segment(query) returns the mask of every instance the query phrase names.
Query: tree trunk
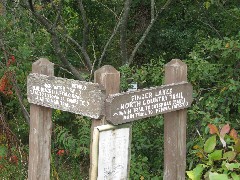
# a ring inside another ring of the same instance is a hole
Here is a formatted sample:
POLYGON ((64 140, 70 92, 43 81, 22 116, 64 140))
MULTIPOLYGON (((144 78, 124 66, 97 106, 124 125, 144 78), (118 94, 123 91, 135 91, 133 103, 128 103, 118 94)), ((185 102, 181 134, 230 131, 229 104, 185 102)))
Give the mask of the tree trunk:
POLYGON ((5 16, 6 14, 6 8, 7 0, 0 0, 0 14, 1 16, 5 16))

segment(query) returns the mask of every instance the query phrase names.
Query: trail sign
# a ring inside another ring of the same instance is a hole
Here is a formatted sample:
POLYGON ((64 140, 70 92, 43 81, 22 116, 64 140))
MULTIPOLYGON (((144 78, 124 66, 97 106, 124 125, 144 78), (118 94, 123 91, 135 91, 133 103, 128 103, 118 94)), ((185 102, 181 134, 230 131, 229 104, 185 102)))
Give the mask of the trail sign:
POLYGON ((110 95, 109 96, 106 101, 106 120, 111 123, 115 125, 121 124, 152 116, 165 113, 174 111, 186 108, 191 106, 192 100, 192 84, 185 82, 181 82, 181 83, 166 85, 130 92, 121 93, 110 95))
POLYGON ((29 75, 27 81, 27 89, 28 101, 31 103, 43 106, 61 110, 83 115, 96 119, 103 115, 103 111, 105 96, 98 84, 89 82, 81 81, 74 80, 51 76, 42 75, 42 74, 33 73, 29 75))

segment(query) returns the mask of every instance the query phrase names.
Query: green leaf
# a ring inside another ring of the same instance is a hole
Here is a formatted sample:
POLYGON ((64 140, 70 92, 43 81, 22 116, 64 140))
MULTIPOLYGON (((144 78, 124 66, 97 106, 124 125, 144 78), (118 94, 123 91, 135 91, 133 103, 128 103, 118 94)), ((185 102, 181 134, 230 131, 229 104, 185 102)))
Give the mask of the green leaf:
POLYGON ((236 55, 237 58, 240 59, 240 52, 237 52, 236 55))
POLYGON ((0 148, 0 157, 5 157, 7 154, 7 148, 5 146, 1 145, 0 148))
POLYGON ((237 154, 236 152, 232 151, 227 151, 229 152, 225 152, 223 155, 223 158, 228 160, 229 161, 233 161, 235 158, 237 154))
POLYGON ((209 8, 211 4, 210 2, 206 2, 205 4, 205 8, 208 9, 209 9, 209 8))
POLYGON ((204 146, 204 151, 207 153, 211 153, 214 149, 216 145, 216 135, 209 137, 205 143, 204 146))
POLYGON ((208 155, 210 159, 211 158, 213 161, 220 160, 221 160, 222 156, 222 150, 215 150, 214 152, 208 155))
POLYGON ((234 172, 230 174, 232 175, 231 176, 233 180, 240 180, 240 175, 238 175, 234 172))
POLYGON ((214 173, 210 172, 209 175, 209 180, 228 180, 228 178, 227 174, 222 174, 214 173))
POLYGON ((231 170, 238 169, 240 167, 240 163, 226 163, 225 165, 227 169, 233 171, 231 170))
POLYGON ((240 153, 240 138, 238 138, 235 143, 234 148, 234 150, 238 153, 240 153))
POLYGON ((192 180, 201 180, 203 169, 204 171, 204 167, 200 164, 199 164, 191 171, 187 171, 187 173, 188 177, 192 180))

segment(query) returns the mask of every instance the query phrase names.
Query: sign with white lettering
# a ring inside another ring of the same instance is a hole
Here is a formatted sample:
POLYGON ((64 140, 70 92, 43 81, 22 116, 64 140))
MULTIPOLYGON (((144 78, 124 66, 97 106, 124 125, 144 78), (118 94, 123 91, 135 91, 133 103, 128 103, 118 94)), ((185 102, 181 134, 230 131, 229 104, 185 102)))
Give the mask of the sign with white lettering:
POLYGON ((192 100, 192 92, 193 92, 191 83, 183 82, 181 83, 174 84, 159 86, 161 87, 156 87, 130 92, 121 93, 110 95, 109 96, 106 101, 106 117, 107 121, 115 125, 125 123, 144 118, 157 115, 186 108, 191 106, 192 100))
POLYGON ((95 83, 81 81, 57 77, 51 76, 53 77, 35 73, 33 73, 28 76, 27 83, 27 92, 29 104, 30 103, 61 110, 83 115, 96 119, 103 115, 103 109, 104 105, 105 97, 104 93, 100 90, 99 84, 95 83))
POLYGON ((104 125, 95 127, 93 134, 92 159, 93 159, 91 171, 91 179, 104 180, 124 179, 128 179, 129 171, 131 139, 131 128, 129 124, 127 125, 118 126, 108 125, 104 125))

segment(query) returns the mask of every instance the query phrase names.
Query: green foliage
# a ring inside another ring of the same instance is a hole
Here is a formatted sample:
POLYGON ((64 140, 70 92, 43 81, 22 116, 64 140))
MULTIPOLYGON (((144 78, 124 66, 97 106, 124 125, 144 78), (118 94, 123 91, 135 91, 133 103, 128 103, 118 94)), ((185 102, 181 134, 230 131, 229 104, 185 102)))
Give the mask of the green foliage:
POLYGON ((204 168, 202 164, 198 164, 192 171, 187 171, 187 174, 190 179, 195 180, 201 180, 202 175, 204 168))
MULTIPOLYGON (((75 116, 73 120, 71 121, 71 125, 67 126, 58 125, 58 117, 55 117, 56 125, 54 132, 56 135, 55 148, 59 149, 63 149, 68 152, 69 156, 76 158, 77 158, 89 155, 90 139, 90 122, 92 122, 88 119, 86 119, 81 116, 75 116)), ((56 116, 61 116, 62 112, 58 110, 56 110, 54 115, 59 114, 56 116)))
POLYGON ((214 180, 215 179, 227 179, 231 178, 240 179, 240 173, 239 169, 240 165, 239 153, 237 149, 240 145, 239 143, 240 139, 235 129, 230 130, 230 126, 228 124, 223 126, 220 130, 213 124, 209 124, 208 126, 212 135, 204 142, 204 140, 200 142, 200 145, 196 145, 192 148, 196 149, 193 152, 199 157, 199 161, 195 168, 191 171, 187 171, 187 174, 190 179, 195 180, 206 178, 214 180), (201 145, 203 141, 204 145, 201 145))
POLYGON ((54 179, 52 180, 59 179, 85 179, 87 173, 84 171, 87 171, 87 168, 88 166, 79 163, 79 159, 74 159, 70 157, 69 158, 69 153, 60 156, 55 154, 52 154, 51 163, 51 174, 50 179, 54 179), (84 167, 85 166, 87 167, 84 167))
POLYGON ((121 89, 124 91, 128 89, 130 85, 130 83, 134 82, 138 84, 138 89, 145 88, 152 86, 157 86, 162 85, 163 79, 162 80, 164 69, 164 61, 162 57, 159 57, 157 60, 153 59, 151 59, 149 63, 144 64, 141 66, 140 67, 136 66, 131 66, 125 65, 120 67, 121 77, 121 89))
POLYGON ((27 147, 22 146, 17 148, 13 146, 11 149, 8 147, 6 147, 6 145, 1 139, 0 154, 0 175, 2 178, 2 179, 6 178, 7 179, 27 179, 27 162, 26 164, 27 159, 26 149, 27 147), (4 145, 2 144, 5 144, 5 147, 4 145))
POLYGON ((10 162, 7 160, 1 160, 0 163, 1 163, 0 166, 0 175, 4 180, 4 178, 7 179, 27 179, 27 166, 26 162, 23 163, 19 161, 19 163, 15 164, 10 162))
POLYGON ((211 137, 207 139, 206 143, 204 145, 204 150, 206 153, 210 153, 215 149, 216 143, 216 136, 211 136, 211 137))
MULTIPOLYGON (((131 154, 130 177, 132 179, 137 179, 142 178, 147 179, 162 178, 163 160, 163 123, 163 116, 157 116, 150 118, 144 119, 133 123, 132 130, 132 141, 131 154)), ((122 89, 126 91, 129 87, 129 84, 136 81, 140 89, 147 87, 154 86, 158 86, 162 85, 163 72, 164 66, 164 61, 161 57, 157 60, 152 59, 149 63, 145 64, 140 67, 134 67, 124 66, 120 67, 121 77, 121 81, 122 89)))
POLYGON ((56 179, 82 179, 88 175, 89 163, 90 144, 90 140, 91 120, 78 115, 74 115, 70 113, 65 113, 59 110, 55 110, 53 114, 53 120, 55 124, 53 135, 52 151, 51 168, 51 178, 56 179), (66 123, 70 121, 72 123, 66 123))
MULTIPOLYGON (((172 1, 171 5, 161 13, 147 37, 137 53, 132 66, 121 66, 121 86, 124 91, 128 89, 131 82, 137 82, 139 88, 163 85, 164 64, 174 57, 184 59, 188 66, 188 78, 194 88, 194 102, 188 112, 187 157, 188 173, 192 179, 200 179, 211 167, 221 171, 208 172, 209 179, 218 179, 226 177, 225 171, 230 173, 227 178, 239 179, 239 172, 234 172, 239 166, 235 161, 239 162, 240 140, 234 143, 227 132, 221 140, 216 132, 212 137, 208 137, 209 129, 206 125, 210 123, 222 126, 227 123, 239 131, 240 96, 239 95, 240 85, 239 72, 240 48, 239 37, 240 15, 239 0, 226 1, 214 0, 196 1, 187 0, 183 1, 172 1), (193 150, 192 147, 197 143, 199 148, 193 150), (226 143, 226 147, 222 148, 222 143, 226 143), (226 161, 224 165, 220 163, 226 161), (201 132, 202 136, 197 135, 201 132)), ((0 15, 0 31, 5 50, 1 46, 0 55, 1 66, 0 71, 0 79, 8 70, 14 72, 23 98, 23 103, 29 111, 29 104, 26 98, 26 77, 31 70, 31 64, 40 57, 48 57, 55 65, 55 76, 73 77, 53 52, 50 33, 34 19, 31 13, 13 2, 9 1, 7 5, 7 12, 5 16, 0 15), (16 57, 16 63, 7 68, 7 61, 12 54, 16 57)), ((51 179, 83 179, 84 175, 88 174, 89 158, 90 126, 91 120, 65 112, 56 111, 52 114, 54 123, 52 145, 52 157, 51 164, 52 170, 51 179)), ((163 168, 163 116, 158 116, 133 123, 133 139, 132 144, 131 179, 161 179, 163 168)), ((88 44, 86 48, 92 60, 98 59, 117 22, 123 6, 123 1, 110 0, 98 1, 83 1, 89 25, 88 44)), ((65 32, 81 44, 83 25, 82 17, 77 8, 77 2, 72 0, 63 1, 62 12, 63 22, 57 24, 58 33, 62 50, 71 64, 81 71, 85 69, 82 62, 82 54, 68 41, 63 36, 65 32)), ((129 54, 149 24, 151 16, 150 9, 150 1, 137 0, 132 3, 127 33, 127 42, 128 52, 129 54)), ((19 103, 18 98, 13 89, 14 94, 8 95, 0 94, 1 101, 5 110, 6 122, 27 149, 29 128, 25 121, 19 103)), ((10 164, 6 159, 2 161, 6 168, 0 176, 9 179, 26 179, 27 169, 25 160, 17 165, 10 164)), ((103 60, 103 64, 110 64, 116 67, 122 65, 119 47, 119 38, 117 34, 113 39, 103 60)), ((51 4, 55 3, 57 6, 60 1, 49 3, 42 1, 35 1, 36 11, 54 22, 56 18, 56 12, 51 4)), ((4 143, 0 148, 0 154, 5 157, 8 144, 4 143)), ((156 1, 156 11, 160 10, 165 1, 156 1)))

